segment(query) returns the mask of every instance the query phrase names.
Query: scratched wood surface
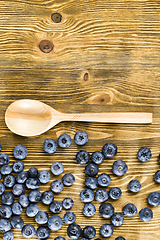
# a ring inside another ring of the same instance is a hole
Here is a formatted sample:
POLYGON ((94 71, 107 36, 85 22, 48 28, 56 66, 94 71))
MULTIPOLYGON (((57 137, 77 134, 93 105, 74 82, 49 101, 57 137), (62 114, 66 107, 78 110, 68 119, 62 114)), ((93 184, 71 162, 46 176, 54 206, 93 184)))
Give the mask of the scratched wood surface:
MULTIPOLYGON (((84 187, 85 172, 84 174, 84 166, 76 165, 75 156, 78 150, 84 149, 91 153, 96 150, 101 150, 103 145, 107 142, 114 142, 118 148, 118 154, 112 159, 105 159, 99 168, 99 173, 106 172, 111 175, 111 183, 107 190, 116 185, 122 189, 122 197, 117 201, 107 200, 115 206, 115 211, 122 211, 123 206, 127 203, 132 202, 137 206, 138 211, 144 207, 149 207, 153 210, 153 218, 149 223, 142 222, 137 214, 132 218, 125 217, 124 225, 114 228, 114 232, 110 239, 114 239, 119 236, 123 236, 126 240, 160 240, 160 207, 151 207, 147 203, 148 193, 155 191, 159 191, 160 187, 153 180, 154 173, 160 168, 158 161, 160 145, 160 38, 160 1, 135 0, 131 1, 123 0, 78 0, 5 0, 0 2, 0 107, 1 111, 0 118, 0 141, 2 145, 2 152, 9 155, 11 165, 15 161, 12 152, 15 145, 22 143, 28 148, 28 155, 24 161, 26 172, 31 166, 35 166, 40 170, 45 169, 50 171, 50 166, 55 161, 59 161, 64 164, 64 173, 70 172, 75 175, 76 180, 74 185, 69 188, 65 187, 62 193, 55 195, 55 200, 62 201, 65 196, 73 197, 74 203, 72 210, 77 216, 76 222, 83 228, 87 225, 93 225, 96 229, 96 238, 100 237, 100 226, 105 223, 110 223, 110 220, 105 220, 100 216, 98 211, 100 203, 93 201, 96 207, 96 214, 89 219, 83 216, 82 210, 84 205, 80 199, 79 193, 84 187), (5 110, 11 102, 23 98, 27 98, 40 100, 60 111, 68 113, 95 112, 111 112, 144 111, 153 113, 153 124, 149 125, 137 124, 111 124, 64 122, 59 124, 43 135, 31 138, 20 137, 10 132, 6 126, 4 120, 5 110), (87 132, 89 136, 89 142, 83 147, 78 147, 73 141, 68 149, 59 149, 51 156, 43 151, 43 143, 45 139, 52 138, 56 140, 63 133, 69 133, 73 140, 74 135, 79 129, 87 132), (121 178, 114 176, 112 172, 112 163, 118 159, 123 159, 128 165, 129 171, 121 178), (137 158, 137 152, 141 146, 150 147, 153 156, 150 161, 142 164, 137 158), (128 193, 127 186, 131 179, 139 179, 142 185, 140 192, 136 194, 128 193)), ((68 225, 64 223, 62 228, 57 232, 51 231, 49 239, 53 239, 59 235, 69 239, 66 232, 68 225)), ((33 218, 26 218, 25 208, 22 214, 25 224, 32 223, 36 228, 38 227, 33 218)), ((41 192, 50 189, 50 183, 56 178, 52 175, 49 183, 40 187, 41 192)), ((20 230, 12 229, 16 239, 24 239, 20 230)), ((50 216, 49 208, 38 202, 41 210, 47 210, 50 216)), ((65 209, 59 215, 63 218, 65 209)), ((0 234, 0 239, 4 235, 0 234)), ((35 235, 32 239, 36 239, 35 235)))

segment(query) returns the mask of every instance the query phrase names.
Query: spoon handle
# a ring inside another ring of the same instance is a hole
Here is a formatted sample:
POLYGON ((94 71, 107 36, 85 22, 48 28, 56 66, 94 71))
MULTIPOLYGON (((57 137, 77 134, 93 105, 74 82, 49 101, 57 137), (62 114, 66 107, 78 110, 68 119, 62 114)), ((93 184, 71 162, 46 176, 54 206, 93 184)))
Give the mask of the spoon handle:
POLYGON ((91 113, 73 114, 65 114, 65 121, 81 121, 94 122, 98 122, 115 123, 152 123, 152 113, 136 112, 128 112, 120 113, 122 112, 117 112, 115 113, 111 112, 109 113, 91 113))

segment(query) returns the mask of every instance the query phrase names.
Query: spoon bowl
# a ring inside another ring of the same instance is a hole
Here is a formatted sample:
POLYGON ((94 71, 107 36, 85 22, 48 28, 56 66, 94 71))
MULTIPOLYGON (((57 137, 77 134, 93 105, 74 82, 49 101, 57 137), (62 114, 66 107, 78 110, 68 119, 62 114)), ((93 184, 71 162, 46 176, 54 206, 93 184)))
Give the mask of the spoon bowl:
POLYGON ((129 113, 92 113, 72 114, 68 114, 62 113, 39 101, 35 100, 26 99, 22 99, 14 102, 10 104, 6 111, 5 116, 5 120, 6 124, 11 131, 19 135, 24 136, 34 136, 39 135, 47 131, 58 123, 62 121, 80 121, 99 122, 122 123, 152 123, 152 113, 141 113, 137 112, 129 113))

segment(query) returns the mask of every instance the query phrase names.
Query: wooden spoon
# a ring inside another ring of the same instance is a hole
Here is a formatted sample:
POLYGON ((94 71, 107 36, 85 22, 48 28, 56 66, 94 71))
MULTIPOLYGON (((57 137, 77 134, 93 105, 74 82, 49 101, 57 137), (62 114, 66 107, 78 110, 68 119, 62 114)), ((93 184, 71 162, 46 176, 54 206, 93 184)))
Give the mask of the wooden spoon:
POLYGON ((14 102, 10 104, 6 111, 5 116, 5 120, 6 124, 11 131, 19 135, 24 136, 35 136, 41 134, 45 132, 54 126, 58 123, 62 121, 82 121, 97 122, 120 123, 152 123, 152 113, 129 112, 123 113, 92 113, 72 114, 68 114, 62 113, 41 102, 36 100, 23 99, 14 102))

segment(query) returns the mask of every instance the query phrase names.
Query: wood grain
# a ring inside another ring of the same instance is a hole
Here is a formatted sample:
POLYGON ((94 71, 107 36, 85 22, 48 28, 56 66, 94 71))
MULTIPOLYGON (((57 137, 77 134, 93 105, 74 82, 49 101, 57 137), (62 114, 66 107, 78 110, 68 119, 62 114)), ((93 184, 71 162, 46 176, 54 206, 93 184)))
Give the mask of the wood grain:
MULTIPOLYGON (((74 174, 76 178, 75 184, 69 188, 64 188, 63 192, 55 196, 55 200, 61 200, 66 196, 71 196, 75 202, 73 209, 77 217, 76 223, 80 224, 82 228, 89 224, 94 226, 97 231, 96 237, 103 239, 100 235, 99 229, 102 224, 110 221, 101 218, 98 212, 99 202, 93 201, 97 210, 95 216, 89 219, 82 215, 83 204, 78 194, 84 187, 84 166, 76 165, 75 156, 78 150, 84 149, 91 153, 96 150, 101 150, 103 145, 109 141, 115 143, 118 148, 118 154, 112 159, 105 159, 99 168, 99 173, 106 172, 110 174, 112 181, 107 190, 116 185, 122 189, 122 196, 118 201, 112 202, 116 211, 122 212, 123 206, 129 202, 133 202, 139 210, 144 207, 150 207, 147 203, 148 193, 159 190, 159 185, 154 182, 153 178, 154 174, 159 168, 158 158, 160 146, 160 78, 159 70, 160 62, 160 6, 158 0, 134 0, 130 1, 124 0, 101 0, 97 1, 81 0, 27 0, 2 0, 0 6, 0 104, 1 108, 0 123, 0 141, 2 145, 2 152, 9 155, 11 164, 15 161, 12 152, 15 145, 22 143, 28 148, 28 155, 24 162, 26 171, 32 166, 37 166, 39 170, 43 169, 50 170, 51 163, 58 160, 64 164, 64 173, 70 172, 74 174), (10 132, 6 126, 4 120, 5 110, 11 102, 24 98, 28 98, 40 100, 61 112, 69 113, 96 112, 138 112, 153 112, 153 125, 118 124, 62 122, 43 135, 31 138, 20 137, 10 132), (78 130, 85 130, 89 136, 89 141, 85 147, 77 147, 73 140, 69 149, 59 149, 52 155, 46 154, 43 150, 43 143, 45 139, 50 138, 57 140, 62 133, 68 133, 73 137, 78 130), (123 159, 128 165, 129 170, 123 177, 119 178, 113 175, 112 170, 113 161, 123 159), (152 160, 142 164, 137 158, 137 152, 142 145, 150 148, 152 152, 152 160), (141 191, 135 195, 128 193, 127 186, 130 180, 135 178, 141 181, 142 187, 141 191), (43 40, 48 40, 52 42, 55 48, 49 53, 43 53, 39 47, 39 43, 43 40), (50 16, 56 12, 62 14, 62 20, 59 24, 52 21, 50 16)), ((126 216, 123 226, 115 227, 111 240, 121 235, 128 240, 159 240, 160 236, 159 225, 160 207, 152 207, 154 218, 148 224, 140 221, 138 214, 129 220, 126 216)), ((50 240, 60 235, 69 240, 66 231, 68 226, 64 223, 62 228, 57 232, 51 231, 50 240)), ((25 224, 30 223, 37 227, 33 219, 28 219, 24 210, 22 215, 25 220, 25 224)), ((41 192, 49 189, 54 177, 52 174, 52 178, 48 184, 40 187, 41 192)), ((15 239, 24 239, 19 230, 12 229, 15 235, 15 239)), ((49 211, 47 207, 39 203, 40 209, 49 211)), ((59 216, 63 217, 65 212, 63 209, 59 216)))

